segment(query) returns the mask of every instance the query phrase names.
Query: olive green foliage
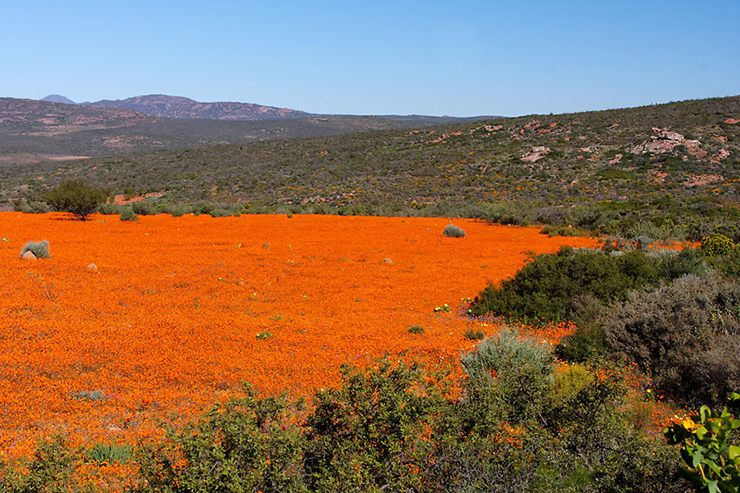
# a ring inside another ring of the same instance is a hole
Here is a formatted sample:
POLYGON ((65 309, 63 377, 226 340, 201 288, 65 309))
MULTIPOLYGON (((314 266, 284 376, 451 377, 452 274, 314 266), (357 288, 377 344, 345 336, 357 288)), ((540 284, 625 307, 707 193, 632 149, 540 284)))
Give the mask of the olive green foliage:
POLYGON ((462 238, 466 236, 466 232, 462 229, 452 224, 448 224, 444 229, 443 234, 445 237, 462 238))
POLYGON ((687 275, 653 292, 637 292, 630 295, 629 299, 616 305, 609 310, 603 325, 610 353, 618 358, 637 363, 642 371, 651 376, 656 387, 673 397, 682 399, 690 406, 721 404, 730 392, 740 388, 740 315, 740 285, 722 279, 716 275, 703 276, 687 275))
POLYGON ((557 367, 549 345, 508 329, 498 336, 484 340, 475 351, 462 358, 468 376, 456 382, 459 390, 452 399, 449 374, 383 358, 363 370, 343 365, 341 384, 336 388, 319 390, 310 405, 281 396, 259 397, 250 386, 183 428, 173 428, 166 438, 143 441, 135 450, 119 444, 98 444, 86 451, 70 449, 61 438, 41 445, 24 472, 4 464, 1 468, 0 491, 63 491, 75 466, 85 460, 105 464, 135 460, 139 473, 129 490, 138 492, 335 491, 684 491, 678 476, 678 451, 638 426, 633 419, 635 402, 625 399, 624 375, 602 368, 597 378, 587 366, 557 367))
POLYGON ((38 444, 30 461, 27 465, 27 473, 20 473, 18 469, 9 467, 5 464, 0 463, 0 492, 15 493, 34 493, 38 492, 59 493, 70 491, 69 485, 76 458, 76 453, 70 449, 66 439, 61 436, 55 436, 38 444))
POLYGON ((37 213, 41 214, 49 212, 49 207, 47 203, 43 201, 39 200, 13 200, 13 211, 20 212, 32 214, 37 213))
POLYGON ((31 241, 25 244, 21 251, 20 256, 22 256, 29 251, 34 254, 38 258, 49 258, 51 257, 49 249, 50 244, 48 240, 44 240, 37 242, 31 241))
POLYGON ((485 335, 483 331, 478 329, 474 329, 470 328, 472 329, 467 329, 463 334, 465 337, 471 340, 479 340, 484 339, 485 335))
POLYGON ((302 455, 305 448, 305 439, 301 430, 289 418, 292 413, 298 413, 300 408, 289 408, 286 400, 281 397, 258 398, 250 387, 246 385, 244 397, 234 397, 225 403, 217 405, 200 420, 182 431, 173 433, 166 442, 149 444, 138 453, 140 472, 145 482, 138 491, 177 492, 204 492, 262 491, 266 492, 305 491, 302 455))
POLYGON ((113 443, 97 443, 86 453, 88 460, 102 464, 123 464, 133 459, 133 448, 129 445, 113 443))
POLYGON ((537 412, 533 407, 539 406, 542 400, 550 391, 552 374, 554 370, 555 358, 549 343, 521 337, 516 330, 503 329, 494 336, 485 339, 478 344, 475 351, 464 356, 461 361, 463 367, 469 378, 470 388, 474 395, 485 395, 489 398, 502 399, 498 407, 507 412, 500 418, 506 421, 512 419, 518 421, 536 418, 537 412), (491 387, 506 390, 503 394, 490 391, 491 387))
POLYGON ((490 285, 476 298, 471 309, 474 315, 481 316, 489 313, 530 323, 571 320, 579 322, 592 318, 602 305, 625 300, 629 291, 655 285, 662 281, 667 281, 689 272, 696 272, 705 269, 703 262, 690 250, 676 254, 650 254, 636 250, 625 253, 608 254, 602 251, 588 250, 575 250, 564 246, 558 253, 538 256, 518 272, 515 277, 502 281, 500 286, 490 285))
POLYGON ((388 360, 383 360, 371 371, 361 371, 346 365, 342 366, 342 388, 320 391, 316 396, 315 411, 307 418, 307 434, 310 444, 305 461, 311 489, 321 491, 376 490, 405 491, 420 488, 422 478, 417 472, 426 462, 422 452, 422 438, 426 428, 445 401, 436 389, 427 385, 420 369, 402 364, 393 366, 388 360))
POLYGON ((80 179, 71 179, 63 182, 50 190, 45 196, 46 202, 53 208, 58 211, 69 212, 75 215, 79 220, 86 220, 87 216, 97 211, 98 207, 106 201, 108 193, 105 190, 96 188, 90 186, 80 179))
POLYGON ((625 399, 624 377, 616 372, 601 370, 602 376, 596 379, 585 367, 559 372, 550 345, 510 330, 504 330, 499 335, 483 340, 475 351, 464 356, 462 363, 468 375, 461 400, 449 403, 449 408, 436 422, 432 436, 434 455, 429 467, 426 491, 683 491, 677 476, 676 454, 653 437, 640 432, 630 417, 630 406, 625 399))
POLYGON ((423 327, 418 325, 414 325, 410 327, 409 326, 408 332, 410 333, 420 335, 418 334, 423 334, 425 331, 423 327))
POLYGON ((738 414, 740 407, 740 395, 732 393, 729 398, 730 403, 720 413, 714 411, 707 406, 702 406, 698 414, 690 417, 665 429, 664 434, 669 444, 679 444, 681 455, 685 465, 681 467, 681 475, 685 478, 701 493, 727 493, 740 491, 740 447, 734 445, 731 436, 740 425, 738 414))
POLYGON ((717 233, 703 238, 702 238, 700 246, 701 251, 708 256, 713 257, 730 255, 735 247, 735 243, 729 238, 721 234, 717 233))
POLYGON ((121 210, 120 216, 120 220, 123 221, 136 221, 138 220, 138 216, 136 212, 135 213, 132 207, 126 207, 121 210))

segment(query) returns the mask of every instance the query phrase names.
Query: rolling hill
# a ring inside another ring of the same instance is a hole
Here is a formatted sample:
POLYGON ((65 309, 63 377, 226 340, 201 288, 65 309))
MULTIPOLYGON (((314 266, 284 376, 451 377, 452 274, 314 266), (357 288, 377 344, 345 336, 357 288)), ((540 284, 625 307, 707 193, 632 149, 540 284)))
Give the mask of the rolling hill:
MULTIPOLYGON (((285 113, 304 118, 271 118, 267 116, 259 120, 204 119, 194 116, 206 114, 191 112, 189 118, 159 118, 126 108, 114 108, 9 98, 0 98, 0 162, 14 165, 46 160, 55 161, 73 158, 128 154, 156 150, 186 149, 214 144, 253 142, 268 139, 285 139, 349 133, 371 130, 416 127, 443 122, 465 120, 443 117, 410 116, 406 117, 342 116, 311 116, 299 112, 285 113)), ((218 107, 223 109, 227 103, 217 103, 218 107)))
POLYGON ((122 193, 162 192, 165 202, 226 204, 255 211, 334 212, 354 214, 467 216, 514 224, 535 223, 586 229, 603 233, 654 237, 693 238, 717 227, 734 236, 739 236, 740 128, 740 97, 727 97, 604 111, 556 115, 538 115, 411 129, 386 130, 300 139, 263 141, 246 144, 227 144, 191 149, 1 168, 2 198, 11 199, 45 189, 66 177, 83 177, 122 193))

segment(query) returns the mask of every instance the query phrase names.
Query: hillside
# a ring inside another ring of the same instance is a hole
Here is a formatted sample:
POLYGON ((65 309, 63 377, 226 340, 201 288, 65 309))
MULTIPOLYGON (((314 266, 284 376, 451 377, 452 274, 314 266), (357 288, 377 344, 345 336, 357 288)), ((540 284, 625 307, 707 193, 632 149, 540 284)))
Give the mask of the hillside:
POLYGON ((9 98, 0 98, 0 162, 11 166, 46 160, 55 161, 79 157, 118 155, 158 150, 184 149, 215 144, 252 142, 267 139, 284 139, 350 133, 371 130, 416 127, 447 121, 444 117, 394 117, 324 116, 247 121, 156 118, 128 109, 98 107, 9 98))
POLYGON ((68 176, 82 176, 119 191, 166 191, 164 201, 195 203, 200 201, 242 203, 264 210, 331 211, 366 214, 461 215, 514 223, 536 222, 578 226, 601 232, 670 237, 693 237, 712 227, 737 230, 740 138, 740 96, 586 113, 522 117, 409 130, 384 131, 288 141, 268 141, 244 145, 225 145, 189 150, 83 161, 2 170, 3 198, 18 197, 28 184, 41 190, 68 176))
POLYGON ((147 118, 147 116, 132 110, 117 108, 91 108, 54 102, 9 98, 0 98, 0 135, 17 134, 38 134, 55 135, 82 130, 106 128, 116 128, 132 124, 137 120, 147 118))

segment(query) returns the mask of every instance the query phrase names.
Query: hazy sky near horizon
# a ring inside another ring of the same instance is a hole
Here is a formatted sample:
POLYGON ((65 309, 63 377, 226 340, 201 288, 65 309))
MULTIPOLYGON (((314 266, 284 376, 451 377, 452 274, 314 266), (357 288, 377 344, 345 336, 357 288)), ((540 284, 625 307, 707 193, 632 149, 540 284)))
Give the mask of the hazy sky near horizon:
POLYGON ((637 0, 403 1, 188 1, 92 1, 2 0, 0 39, 0 96, 37 99, 56 92, 78 102, 156 94, 184 96, 201 101, 240 101, 329 114, 419 114, 460 116, 574 112, 740 94, 740 0, 637 0))

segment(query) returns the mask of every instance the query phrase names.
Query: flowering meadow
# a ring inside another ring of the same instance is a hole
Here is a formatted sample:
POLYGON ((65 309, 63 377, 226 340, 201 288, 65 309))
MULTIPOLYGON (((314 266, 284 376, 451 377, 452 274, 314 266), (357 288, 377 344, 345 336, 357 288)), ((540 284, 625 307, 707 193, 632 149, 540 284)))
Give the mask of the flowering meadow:
MULTIPOLYGON (((30 455, 39 439, 63 433, 74 447, 89 448, 98 443, 134 443, 141 438, 162 436, 166 424, 184 423, 203 413, 204 409, 238 391, 246 380, 262 395, 283 391, 292 397, 309 396, 317 389, 337 384, 343 361, 362 366, 387 353, 429 363, 458 365, 460 353, 475 346, 464 334, 472 328, 491 335, 496 324, 465 317, 463 299, 474 297, 490 283, 513 275, 534 254, 557 251, 561 245, 595 246, 596 239, 548 237, 535 228, 510 227, 469 220, 454 221, 467 232, 466 238, 448 238, 442 233, 449 220, 437 218, 409 218, 260 215, 220 218, 205 216, 145 216, 125 223, 116 216, 93 215, 88 222, 75 221, 65 214, 30 215, 8 212, 0 214, 0 445, 4 461, 30 455), (49 240, 51 259, 20 260, 19 252, 28 241, 49 240)), ((562 331, 551 331, 542 337, 558 337, 562 331)))

